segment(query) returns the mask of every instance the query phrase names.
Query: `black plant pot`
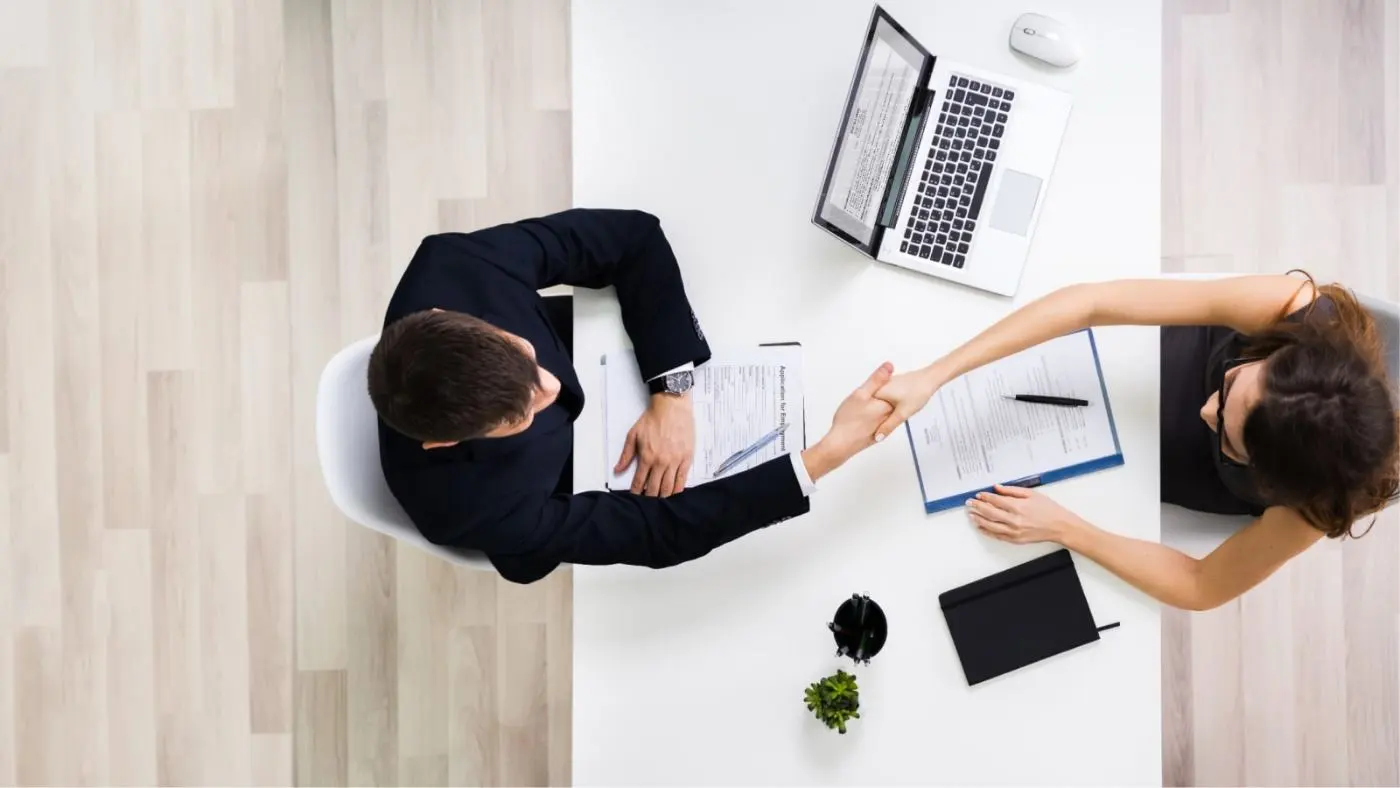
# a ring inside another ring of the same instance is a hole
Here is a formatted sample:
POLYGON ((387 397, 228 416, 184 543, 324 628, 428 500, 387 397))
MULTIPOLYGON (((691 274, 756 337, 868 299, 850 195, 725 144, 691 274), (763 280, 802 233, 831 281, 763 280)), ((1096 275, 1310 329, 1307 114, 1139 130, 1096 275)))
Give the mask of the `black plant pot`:
POLYGON ((880 652, 886 642, 888 633, 887 619, 881 607, 867 596, 855 595, 841 604, 829 626, 837 645, 837 655, 849 657, 855 662, 868 664, 871 658, 880 652))

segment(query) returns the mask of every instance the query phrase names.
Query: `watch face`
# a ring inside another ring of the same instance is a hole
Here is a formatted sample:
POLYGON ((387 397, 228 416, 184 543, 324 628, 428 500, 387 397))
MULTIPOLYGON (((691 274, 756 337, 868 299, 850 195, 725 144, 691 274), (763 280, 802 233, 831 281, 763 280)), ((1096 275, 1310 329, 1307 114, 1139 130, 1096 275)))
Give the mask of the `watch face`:
POLYGON ((667 393, 682 394, 690 390, 693 386, 693 373, 689 371, 685 371, 668 375, 665 380, 667 393))

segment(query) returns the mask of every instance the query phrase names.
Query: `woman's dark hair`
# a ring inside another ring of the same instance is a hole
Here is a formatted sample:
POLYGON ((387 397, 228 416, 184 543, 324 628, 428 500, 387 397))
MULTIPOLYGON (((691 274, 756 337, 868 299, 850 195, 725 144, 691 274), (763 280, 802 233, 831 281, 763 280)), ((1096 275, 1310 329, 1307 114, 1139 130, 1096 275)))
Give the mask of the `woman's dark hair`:
POLYGON ((1263 375, 1263 394, 1243 424, 1243 438, 1255 483, 1268 501, 1298 510, 1307 521, 1333 539, 1350 534, 1354 521, 1380 510, 1396 498, 1400 483, 1400 422, 1397 418, 1396 394, 1387 374, 1384 341, 1372 317, 1350 291, 1337 285, 1319 286, 1303 271, 1316 296, 1302 321, 1285 322, 1282 315, 1271 328, 1250 337, 1245 353, 1251 358, 1267 358, 1263 375), (1332 303, 1333 317, 1311 314, 1324 297, 1332 303))

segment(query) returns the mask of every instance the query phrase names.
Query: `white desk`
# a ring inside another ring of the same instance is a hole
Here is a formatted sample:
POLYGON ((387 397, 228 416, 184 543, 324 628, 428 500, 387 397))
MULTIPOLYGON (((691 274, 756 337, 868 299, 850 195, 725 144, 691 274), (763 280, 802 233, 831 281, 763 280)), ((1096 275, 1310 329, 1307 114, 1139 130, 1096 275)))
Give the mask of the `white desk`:
MULTIPOLYGON (((1048 551, 995 543, 978 535, 960 511, 924 516, 907 443, 901 433, 820 482, 811 514, 750 535, 694 563, 658 572, 628 567, 578 568, 575 573, 573 774, 576 784, 1060 783, 1155 784, 1160 781, 1159 623, 1157 605, 1085 560, 1076 562, 1099 623, 1122 621, 1103 641, 971 689, 965 683, 936 600, 940 592, 1048 551), (804 686, 842 666, 825 624, 851 592, 870 593, 891 618, 889 644, 870 666, 859 667, 863 714, 844 738, 822 727, 801 704, 804 686)), ((714 345, 800 339, 805 346, 808 438, 821 436, 837 403, 883 359, 903 368, 927 362, 1028 299, 1073 281, 1156 275, 1159 267, 1160 8, 1157 2, 1050 1, 1036 8, 1073 24, 1085 40, 1089 58, 1068 73, 1043 70, 1006 49, 1008 26, 1027 5, 1023 0, 889 1, 885 7, 934 53, 1048 83, 1074 93, 1076 105, 1019 295, 1013 302, 863 260, 809 224, 810 213, 870 11, 869 2, 576 0, 573 7, 574 183, 576 205, 643 208, 659 215, 680 259, 692 303, 714 345)), ((1127 465, 1047 488, 1049 494, 1102 525, 1149 540, 1159 537, 1156 329, 1108 329, 1098 335, 1127 465)), ((582 383, 593 396, 576 429, 578 487, 600 488, 604 466, 598 356, 626 344, 611 293, 582 293, 576 307, 576 344, 582 383)))

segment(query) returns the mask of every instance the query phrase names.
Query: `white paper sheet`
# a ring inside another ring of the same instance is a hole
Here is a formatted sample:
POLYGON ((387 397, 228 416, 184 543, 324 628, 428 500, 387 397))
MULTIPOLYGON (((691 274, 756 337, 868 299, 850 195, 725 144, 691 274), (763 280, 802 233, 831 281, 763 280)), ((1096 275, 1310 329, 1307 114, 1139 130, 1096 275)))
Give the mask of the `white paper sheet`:
POLYGON ((1089 330, 1056 338, 960 377, 941 388, 924 409, 909 420, 907 426, 927 504, 963 496, 972 491, 1031 477, 1120 454, 1089 330), (1020 394, 1038 394, 1089 400, 1089 407, 1071 408, 1006 400, 1004 396, 1020 394))
MULTIPOLYGON (((783 435, 724 475, 732 475, 803 446, 803 393, 800 346, 755 347, 715 353, 713 359, 696 370, 692 395, 695 417, 695 454, 687 482, 687 487, 712 481, 714 472, 724 460, 782 424, 792 423, 783 435)), ((630 488, 637 462, 620 474, 612 474, 629 431, 646 408, 650 397, 631 351, 621 351, 605 356, 605 433, 606 487, 614 490, 630 488)))

